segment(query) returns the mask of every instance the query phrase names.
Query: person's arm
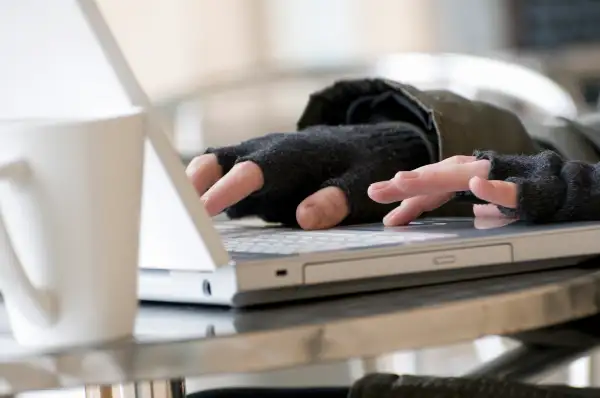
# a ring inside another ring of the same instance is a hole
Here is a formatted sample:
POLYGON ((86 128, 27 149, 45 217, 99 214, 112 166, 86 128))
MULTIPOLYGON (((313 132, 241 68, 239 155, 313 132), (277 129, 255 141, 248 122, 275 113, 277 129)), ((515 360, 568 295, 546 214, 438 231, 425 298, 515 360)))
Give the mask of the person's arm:
MULTIPOLYGON (((394 173, 420 167, 458 154, 469 153, 480 146, 506 153, 533 153, 534 144, 516 115, 487 103, 472 101, 447 91, 423 91, 402 83, 379 79, 340 80, 311 95, 298 121, 295 132, 270 134, 227 147, 212 148, 189 163, 187 171, 209 214, 213 215, 225 210, 230 217, 257 216, 268 221, 300 226, 306 229, 326 228, 342 223, 378 222, 394 206, 389 203, 376 203, 367 197, 367 188, 372 182, 393 177, 394 173)), ((468 206, 444 207, 454 216, 468 215, 468 206)))

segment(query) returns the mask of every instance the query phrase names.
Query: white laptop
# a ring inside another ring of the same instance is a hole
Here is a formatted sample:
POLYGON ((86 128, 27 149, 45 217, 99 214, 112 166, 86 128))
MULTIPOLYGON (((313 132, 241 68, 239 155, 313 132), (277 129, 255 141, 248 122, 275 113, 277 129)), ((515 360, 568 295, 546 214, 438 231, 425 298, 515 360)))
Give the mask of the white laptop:
POLYGON ((529 226, 518 223, 494 226, 469 219, 422 220, 408 227, 384 228, 380 225, 339 228, 327 231, 311 232, 268 226, 255 226, 242 222, 217 223, 206 214, 185 174, 184 166, 170 142, 160 115, 153 108, 122 53, 94 0, 4 0, 0 6, 0 118, 78 115, 104 110, 125 111, 132 107, 146 107, 151 120, 146 149, 140 256, 140 299, 145 300, 242 306, 425 284, 570 265, 600 253, 600 223, 584 223, 543 226, 529 226))

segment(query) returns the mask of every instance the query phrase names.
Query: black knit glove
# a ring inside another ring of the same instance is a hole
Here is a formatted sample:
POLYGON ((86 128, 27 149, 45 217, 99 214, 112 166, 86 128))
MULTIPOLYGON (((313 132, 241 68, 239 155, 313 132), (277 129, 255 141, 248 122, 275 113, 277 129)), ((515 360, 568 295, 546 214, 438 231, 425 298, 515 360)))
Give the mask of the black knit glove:
POLYGON ((224 173, 228 172, 235 163, 250 160, 259 165, 264 175, 264 188, 226 210, 226 214, 231 218, 257 216, 265 221, 296 225, 296 209, 300 202, 323 187, 334 186, 341 188, 347 197, 350 213, 342 224, 377 222, 395 206, 377 204, 367 197, 367 189, 371 183, 390 178, 398 171, 416 168, 438 160, 438 138, 425 112, 414 102, 409 101, 399 88, 381 79, 362 79, 337 82, 311 95, 307 105, 297 123, 298 133, 275 133, 243 142, 239 145, 222 148, 209 148, 206 152, 216 154, 224 173))
POLYGON ((350 212, 343 224, 379 221, 394 205, 377 204, 367 196, 367 189, 371 183, 391 178, 399 170, 409 170, 430 163, 433 155, 431 148, 424 144, 423 131, 411 125, 402 123, 381 123, 370 125, 326 126, 314 126, 295 133, 275 133, 249 140, 235 146, 220 148, 210 148, 206 152, 216 154, 224 173, 228 172, 236 162, 253 161, 261 168, 264 176, 264 185, 262 189, 225 210, 230 219, 256 215, 266 221, 296 225, 296 209, 302 200, 322 188, 329 186, 338 186, 346 195, 350 212))
MULTIPOLYGON (((488 159, 491 163, 491 169, 488 178, 492 180, 502 180, 517 183, 518 191, 517 209, 512 209, 500 207, 500 211, 506 215, 516 217, 522 220, 539 223, 569 221, 600 220, 600 164, 593 165, 577 161, 566 161, 557 154, 551 151, 545 151, 537 155, 531 156, 500 155, 491 151, 475 152, 476 159, 488 159)), ((458 196, 467 199, 474 197, 470 192, 458 196)))

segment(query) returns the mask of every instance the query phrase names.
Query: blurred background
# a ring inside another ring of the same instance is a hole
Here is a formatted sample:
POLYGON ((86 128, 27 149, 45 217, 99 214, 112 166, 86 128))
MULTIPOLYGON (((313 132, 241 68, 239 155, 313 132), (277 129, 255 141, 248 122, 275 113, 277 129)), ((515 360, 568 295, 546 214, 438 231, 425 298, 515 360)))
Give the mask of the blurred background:
POLYGON ((600 84, 600 1, 591 0, 227 0, 100 0, 101 6, 142 83, 155 102, 163 107, 173 124, 174 143, 183 154, 191 156, 209 145, 223 145, 272 131, 292 131, 309 94, 341 78, 383 76, 407 81, 417 86, 450 88, 464 95, 491 101, 514 110, 524 118, 536 118, 554 114, 570 116, 595 110, 600 84))
MULTIPOLYGON (((98 0, 139 79, 152 98, 170 117, 174 144, 185 158, 203 151, 206 146, 230 144, 269 132, 294 130, 296 122, 311 93, 343 78, 384 77, 406 81, 422 88, 448 88, 468 97, 489 101, 512 110, 525 120, 541 121, 554 116, 577 117, 596 111, 600 89, 600 1, 594 0, 98 0)), ((191 390, 222 385, 343 385, 369 371, 377 370, 423 374, 458 375, 514 346, 509 340, 493 336, 459 345, 391 354, 380 358, 362 358, 350 363, 326 364, 297 371, 263 375, 231 376, 189 381, 191 390)), ((579 385, 600 385, 599 355, 593 354, 547 376, 543 381, 579 385)))
MULTIPOLYGON (((166 0, 98 0, 140 81, 152 98, 168 115, 172 125, 173 141, 185 158, 200 152, 207 146, 228 144, 273 131, 292 131, 309 95, 341 78, 386 77, 405 81, 423 88, 448 88, 468 97, 489 101, 512 110, 525 120, 543 120, 555 116, 576 117, 593 112, 597 107, 600 83, 600 1, 592 0, 166 0)), ((190 381, 190 390, 220 385, 260 385, 264 383, 283 385, 325 384, 334 385, 346 384, 366 371, 383 370, 398 372, 457 375, 499 354, 515 344, 505 339, 490 337, 462 345, 391 354, 381 358, 362 358, 353 363, 334 364, 308 368, 300 372, 280 372, 276 375, 232 376, 218 379, 190 381)), ((549 376, 543 381, 579 385, 600 384, 597 358, 592 354, 549 376)))

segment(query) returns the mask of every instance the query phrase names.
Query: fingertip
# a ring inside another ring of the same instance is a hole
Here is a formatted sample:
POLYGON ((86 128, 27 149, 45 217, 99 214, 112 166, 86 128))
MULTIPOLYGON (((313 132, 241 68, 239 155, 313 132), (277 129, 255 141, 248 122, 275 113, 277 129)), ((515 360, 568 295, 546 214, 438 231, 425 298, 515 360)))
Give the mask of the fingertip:
POLYGON ((305 230, 311 230, 316 229, 320 218, 321 218, 319 211, 317 207, 311 204, 297 206, 296 215, 296 219, 300 227, 305 230))
POLYGON ((235 165, 227 174, 212 184, 208 190, 203 191, 199 191, 204 202, 206 211, 213 216, 219 214, 227 208, 236 204, 253 193, 261 189, 264 181, 262 173, 258 165, 252 162, 244 162, 235 165))
POLYGON ((387 227, 392 227, 406 225, 411 221, 406 221, 406 217, 400 214, 393 214, 389 213, 391 214, 386 215, 383 220, 383 225, 387 227))
POLYGON ((393 183, 391 181, 382 182, 373 184, 368 188, 367 193, 370 199, 378 203, 383 204, 387 204, 402 201, 400 200, 405 199, 406 195, 393 183))
POLYGON ((302 229, 309 230, 330 228, 337 225, 343 221, 349 213, 349 208, 345 194, 339 187, 331 186, 320 190, 306 198, 297 208, 296 213, 296 219, 299 225, 302 229))
POLYGON ((194 175, 197 171, 204 167, 212 165, 218 165, 217 157, 213 154, 206 154, 198 156, 194 157, 188 164, 185 170, 187 175, 190 176, 194 175))
POLYGON ((219 214, 222 210, 216 206, 214 201, 210 199, 210 196, 206 195, 202 195, 199 199, 205 210, 209 215, 209 216, 213 217, 219 214))
POLYGON ((382 221, 383 225, 387 227, 397 226, 400 224, 396 224, 396 222, 393 216, 391 216, 391 213, 384 217, 382 221))
POLYGON ((421 212, 417 207, 411 206, 409 201, 404 201, 410 205, 403 205, 402 204, 387 214, 383 219, 383 224, 388 227, 404 225, 408 224, 413 219, 419 216, 421 212))
POLYGON ((388 181, 380 181, 378 182, 372 183, 368 188, 368 192, 376 192, 386 188, 390 185, 390 182, 388 181))
POLYGON ((198 194, 204 194, 222 175, 222 169, 218 162, 217 157, 213 154, 205 154, 194 158, 187 166, 185 170, 186 174, 191 181, 198 194))
POLYGON ((187 165, 185 171, 187 176, 190 177, 195 173, 198 168, 198 164, 200 161, 201 156, 195 156, 187 165))
POLYGON ((332 228, 338 224, 343 220, 343 217, 339 217, 334 214, 327 214, 319 205, 308 204, 310 205, 298 206, 296 213, 296 219, 300 227, 305 230, 315 230, 332 228))
POLYGON ((383 181, 381 182, 374 183, 369 186, 367 190, 367 194, 369 198, 376 202, 385 202, 386 197, 386 192, 390 186, 390 181, 383 181))

